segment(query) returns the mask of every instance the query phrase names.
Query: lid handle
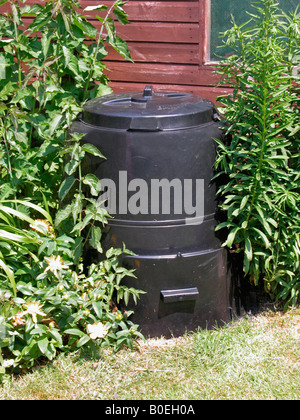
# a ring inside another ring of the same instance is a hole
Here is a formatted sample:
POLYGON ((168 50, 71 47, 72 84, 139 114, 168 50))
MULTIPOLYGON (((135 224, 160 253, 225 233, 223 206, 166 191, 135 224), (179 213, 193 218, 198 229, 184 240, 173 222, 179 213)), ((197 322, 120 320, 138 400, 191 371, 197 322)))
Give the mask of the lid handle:
POLYGON ((213 115, 212 117, 213 121, 218 122, 216 121, 220 121, 220 117, 218 112, 214 106, 213 108, 213 115))
POLYGON ((144 90, 143 95, 143 97, 147 100, 153 99, 152 98, 152 85, 147 85, 144 90))

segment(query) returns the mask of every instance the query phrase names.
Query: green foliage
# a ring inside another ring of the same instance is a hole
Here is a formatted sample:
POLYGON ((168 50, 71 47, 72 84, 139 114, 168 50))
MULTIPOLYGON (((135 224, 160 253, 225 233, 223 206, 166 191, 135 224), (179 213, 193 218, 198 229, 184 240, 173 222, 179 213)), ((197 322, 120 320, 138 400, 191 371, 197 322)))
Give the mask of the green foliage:
MULTIPOLYGON (((0 264, 2 274, 0 274, 0 281, 2 276, 8 278, 15 298, 17 292, 14 272, 22 271, 23 267, 28 265, 28 259, 32 260, 35 264, 38 260, 37 256, 30 250, 38 245, 38 240, 33 233, 20 227, 22 220, 33 226, 35 225, 35 221, 27 214, 28 208, 33 209, 43 215, 46 219, 44 224, 49 222, 51 219, 50 215, 40 207, 29 202, 18 200, 1 200, 0 203, 0 264), (17 207, 17 209, 12 207, 13 206, 17 207)), ((41 226, 41 229, 46 227, 41 226)))
POLYGON ((101 189, 95 174, 82 174, 82 164, 86 154, 105 158, 95 146, 81 143, 82 135, 70 132, 71 123, 82 109, 82 104, 88 99, 110 92, 102 61, 107 53, 105 45, 109 44, 125 58, 130 59, 126 43, 117 36, 112 15, 123 24, 129 23, 122 7, 124 3, 118 0, 109 8, 103 5, 87 7, 85 11, 98 10, 105 15, 96 17, 102 24, 99 32, 80 11, 80 3, 75 0, 54 0, 34 5, 12 0, 10 4, 11 13, 0 15, 0 190, 0 375, 7 370, 19 371, 29 368, 42 356, 52 360, 58 352, 75 350, 84 346, 110 346, 117 350, 124 344, 132 348, 133 338, 142 337, 136 326, 128 319, 132 311, 120 311, 117 306, 121 299, 127 306, 130 296, 136 303, 141 291, 124 286, 123 279, 135 275, 120 264, 120 256, 132 253, 126 249, 108 249, 104 256, 101 246, 101 231, 109 216, 96 199, 101 189), (85 266, 83 257, 86 245, 102 254, 102 260, 85 266), (23 21, 24 17, 31 17, 31 23, 25 28, 23 21), (105 28, 107 35, 102 36, 105 28))
POLYGON ((282 298, 286 300, 286 305, 296 303, 300 290, 300 260, 299 169, 299 60, 300 16, 297 12, 287 15, 281 12, 274 0, 265 0, 255 4, 255 12, 250 14, 252 20, 238 27, 232 19, 232 28, 224 33, 225 45, 228 45, 237 52, 222 62, 218 68, 218 72, 222 77, 222 83, 233 87, 233 93, 218 99, 224 107, 220 109, 224 115, 226 124, 225 131, 227 142, 218 141, 218 155, 216 161, 219 175, 227 176, 227 182, 219 188, 219 193, 222 198, 222 208, 227 214, 227 221, 219 225, 217 229, 227 228, 227 238, 224 245, 236 252, 243 252, 243 271, 255 283, 264 280, 266 289, 278 299, 282 298))
POLYGON ((111 44, 125 59, 131 59, 126 44, 116 35, 112 14, 123 24, 129 22, 122 7, 124 3, 118 0, 109 8, 102 6, 88 7, 86 11, 99 8, 105 13, 104 17, 96 16, 101 23, 101 28, 98 34, 96 29, 80 11, 81 7, 77 0, 56 0, 48 1, 43 4, 27 4, 23 1, 13 0, 9 2, 2 1, 1 4, 9 3, 11 9, 10 13, 0 15, 0 60, 1 68, 0 91, 0 164, 2 168, 0 176, 0 198, 17 198, 28 197, 39 205, 43 204, 43 194, 51 208, 57 209, 58 204, 57 189, 63 178, 61 149, 67 137, 67 130, 80 111, 83 103, 88 99, 111 92, 107 78, 103 73, 105 66, 101 60, 107 55, 106 45, 111 44), (28 17, 32 18, 32 23, 26 26, 23 20, 28 17), (104 27, 108 35, 103 36, 104 27))
MULTIPOLYGON (((51 217, 45 210, 28 202, 16 200, 0 204, 0 210, 3 222, 0 231, 0 346, 2 353, 0 360, 0 373, 4 373, 6 367, 17 371, 32 367, 36 360, 42 356, 52 360, 59 351, 71 351, 87 345, 98 346, 110 346, 117 350, 124 344, 132 348, 132 339, 143 336, 137 331, 138 326, 133 324, 128 318, 133 311, 120 311, 116 305, 123 299, 126 306, 131 295, 136 303, 141 291, 127 287, 121 283, 124 277, 134 276, 134 272, 119 265, 119 257, 124 254, 133 254, 124 247, 120 249, 108 249, 102 261, 91 264, 88 268, 84 267, 82 259, 82 242, 86 242, 89 236, 85 240, 81 235, 81 224, 76 223, 71 234, 56 231, 49 221, 51 217), (10 206, 19 205, 39 210, 46 219, 33 219, 23 211, 15 210, 10 206), (29 227, 17 228, 18 221, 29 223, 29 227)), ((91 225, 88 231, 91 235, 90 243, 99 251, 99 243, 94 237, 101 232, 99 228, 91 225)), ((96 211, 88 222, 99 220, 96 211)), ((102 222, 105 216, 101 215, 102 222)))

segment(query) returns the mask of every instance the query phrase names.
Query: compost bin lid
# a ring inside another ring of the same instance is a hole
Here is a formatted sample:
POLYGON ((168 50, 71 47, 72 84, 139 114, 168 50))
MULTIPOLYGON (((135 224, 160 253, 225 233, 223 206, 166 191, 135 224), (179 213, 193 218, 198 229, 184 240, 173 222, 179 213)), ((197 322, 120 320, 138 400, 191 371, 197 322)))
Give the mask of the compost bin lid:
POLYGON ((153 91, 151 86, 146 86, 143 92, 136 92, 106 95, 102 97, 95 98, 89 101, 84 105, 81 119, 84 123, 99 127, 116 129, 144 131, 175 130, 194 127, 216 120, 216 112, 211 102, 198 96, 187 93, 163 91, 153 91))

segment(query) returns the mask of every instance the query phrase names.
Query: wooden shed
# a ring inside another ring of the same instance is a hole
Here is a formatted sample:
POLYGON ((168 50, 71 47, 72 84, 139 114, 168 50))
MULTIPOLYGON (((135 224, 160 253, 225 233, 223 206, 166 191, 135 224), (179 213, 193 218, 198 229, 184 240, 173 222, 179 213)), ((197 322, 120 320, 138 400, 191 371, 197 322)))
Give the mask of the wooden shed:
MULTIPOLYGON (((221 1, 236 4, 236 0, 127 0, 124 9, 127 13, 130 23, 125 25, 116 21, 117 34, 127 42, 134 63, 126 61, 115 51, 111 47, 105 62, 108 68, 107 74, 110 80, 110 85, 115 92, 143 90, 146 85, 152 85, 154 89, 160 89, 194 93, 215 102, 216 96, 229 92, 224 88, 216 87, 218 78, 214 72, 214 66, 209 57, 211 8, 215 9, 213 2, 221 1)), ((83 8, 100 4, 113 5, 114 0, 78 0, 83 8)), ((94 26, 100 28, 100 23, 96 17, 97 11, 84 11, 84 13, 94 26)), ((10 10, 7 3, 1 6, 1 13, 10 10)), ((27 4, 42 3, 43 0, 27 0, 27 4)), ((30 22, 30 17, 23 20, 30 22)))
MULTIPOLYGON (((229 26, 232 13, 241 23, 249 18, 247 11, 251 10, 253 0, 223 0, 127 0, 124 9, 127 13, 130 23, 125 26, 116 21, 117 32, 119 36, 127 42, 134 63, 126 61, 111 48, 105 61, 108 68, 107 74, 110 80, 110 85, 115 92, 143 90, 145 86, 151 84, 154 89, 161 89, 193 93, 216 102, 216 97, 230 91, 224 87, 217 87, 218 77, 215 73, 215 65, 209 56, 216 57, 216 47, 219 43, 218 33, 229 26)), ((113 0, 78 0, 83 8, 100 4, 113 5, 113 0)), ((278 0, 280 6, 285 11, 295 10, 299 0, 278 0)), ((101 23, 96 19, 97 11, 84 11, 87 17, 93 25, 99 28, 101 23)), ((30 4, 42 2, 42 0, 26 0, 30 4)), ((2 11, 8 10, 6 4, 1 7, 2 11)))
MULTIPOLYGON (((111 49, 105 63, 109 69, 108 76, 110 80, 110 85, 115 92, 142 90, 146 84, 151 84, 156 89, 163 89, 188 92, 194 93, 214 101, 217 95, 227 92, 224 88, 218 88, 214 85, 218 79, 213 71, 214 67, 209 61, 210 4, 210 0, 161 0, 155 1, 129 0, 124 7, 127 13, 131 24, 123 25, 117 23, 117 31, 119 36, 127 42, 134 63, 127 62, 111 49)), ((83 8, 98 4, 96 0, 81 0, 80 2, 83 8)), ((97 26, 98 22, 90 11, 87 15, 93 24, 97 26)), ((100 3, 110 5, 114 2, 106 0, 100 3)))
MULTIPOLYGON (((214 62, 209 58, 225 54, 220 52, 217 46, 221 44, 219 33, 231 26, 232 14, 239 25, 249 19, 247 12, 255 12, 253 0, 245 0, 241 2, 237 0, 128 0, 124 7, 131 23, 124 26, 118 24, 118 33, 128 44, 134 63, 123 62, 116 54, 110 53, 108 61, 110 84, 115 92, 126 90, 142 90, 145 84, 152 84, 154 88, 188 92, 200 95, 215 102, 217 96, 228 93, 225 88, 216 87, 218 78, 214 71, 214 62)), ((300 0, 277 0, 283 11, 288 12, 295 10, 300 0)), ((97 3, 98 0, 80 0, 83 7, 97 3)), ((105 0, 106 5, 114 2, 105 0)))

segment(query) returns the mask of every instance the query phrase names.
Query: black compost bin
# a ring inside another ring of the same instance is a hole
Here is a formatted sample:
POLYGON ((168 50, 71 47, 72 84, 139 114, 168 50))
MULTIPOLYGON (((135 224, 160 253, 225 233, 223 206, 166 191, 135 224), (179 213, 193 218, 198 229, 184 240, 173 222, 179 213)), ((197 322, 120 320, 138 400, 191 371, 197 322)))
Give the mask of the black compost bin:
POLYGON ((114 94, 93 99, 86 103, 80 119, 73 126, 74 131, 85 133, 84 140, 98 147, 108 160, 92 157, 85 161, 86 171, 94 173, 101 182, 104 191, 98 199, 103 201, 114 218, 109 221, 103 236, 102 244, 105 250, 112 246, 122 247, 123 241, 137 256, 126 256, 123 262, 127 267, 134 268, 137 279, 128 278, 127 285, 146 291, 136 306, 131 302, 134 313, 132 320, 140 325, 140 329, 145 336, 177 336, 199 327, 207 327, 230 320, 226 251, 222 248, 214 230, 216 223, 216 187, 211 182, 216 147, 213 138, 221 135, 214 108, 211 102, 191 94, 178 92, 152 91, 151 87, 146 87, 144 92, 114 94))

